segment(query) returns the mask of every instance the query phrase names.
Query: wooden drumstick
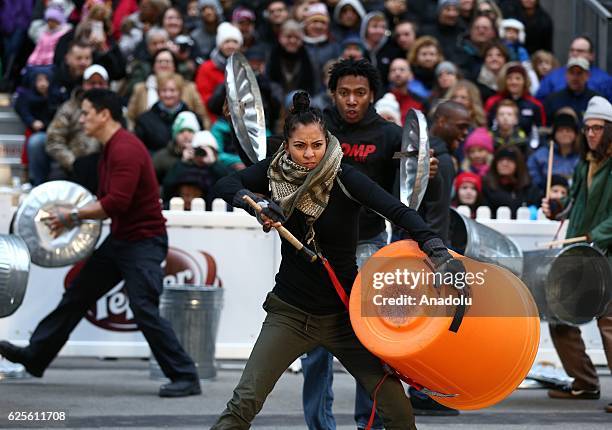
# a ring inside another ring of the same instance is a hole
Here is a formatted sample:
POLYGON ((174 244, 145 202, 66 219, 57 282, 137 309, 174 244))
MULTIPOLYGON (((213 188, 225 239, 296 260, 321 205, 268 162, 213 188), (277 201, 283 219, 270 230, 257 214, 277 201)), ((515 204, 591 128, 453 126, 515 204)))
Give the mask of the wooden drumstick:
POLYGON ((542 248, 550 247, 561 246, 574 243, 582 242, 586 242, 588 238, 587 236, 578 236, 580 237, 568 238, 566 239, 553 241, 549 242, 537 243, 536 246, 542 248))
POLYGON ((550 199, 550 194, 552 183, 552 172, 553 168, 554 150, 554 143, 552 139, 550 142, 549 150, 548 165, 547 177, 546 192, 546 199, 550 199))

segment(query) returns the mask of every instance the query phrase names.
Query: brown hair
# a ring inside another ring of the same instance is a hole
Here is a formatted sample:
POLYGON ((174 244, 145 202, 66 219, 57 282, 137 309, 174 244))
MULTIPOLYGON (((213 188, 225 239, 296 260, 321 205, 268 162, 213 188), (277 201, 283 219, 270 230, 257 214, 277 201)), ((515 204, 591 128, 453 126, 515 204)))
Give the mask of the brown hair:
POLYGON ((503 99, 497 104, 497 108, 496 111, 498 112, 500 108, 504 107, 508 107, 512 108, 516 115, 517 119, 520 118, 518 105, 513 101, 509 99, 503 99))
POLYGON ((419 50, 424 47, 433 46, 437 49, 439 57, 439 62, 437 63, 444 61, 444 57, 442 51, 439 41, 435 38, 430 36, 423 36, 416 39, 407 56, 408 62, 412 65, 416 64, 417 55, 419 50))
POLYGON ((174 81, 178 90, 181 95, 185 84, 185 82, 182 76, 176 73, 171 73, 167 72, 165 73, 161 73, 157 78, 157 84, 158 92, 168 81, 174 81))
POLYGON ((551 52, 544 50, 538 50, 531 56, 531 60, 535 73, 541 78, 538 72, 538 67, 542 62, 547 61, 551 62, 552 69, 558 68, 560 65, 557 59, 551 52))
POLYGON ((497 170, 497 163, 502 158, 507 157, 509 151, 512 155, 516 165, 512 187, 514 191, 520 191, 529 185, 531 181, 523 154, 517 145, 504 145, 496 151, 490 168, 484 179, 490 188, 496 190, 500 189, 501 181, 500 182, 501 177, 497 170))
POLYGON ((461 79, 446 92, 445 99, 450 101, 458 89, 465 89, 467 92, 470 99, 470 106, 469 110, 472 121, 476 126, 484 126, 486 123, 486 118, 482 104, 479 88, 467 79, 461 79))
POLYGON ((523 76, 524 80, 524 86, 523 91, 521 96, 524 96, 530 92, 531 82, 527 71, 523 65, 519 62, 509 62, 504 65, 501 70, 498 77, 498 88, 499 93, 504 94, 508 94, 506 81, 509 74, 514 73, 519 73, 523 76))

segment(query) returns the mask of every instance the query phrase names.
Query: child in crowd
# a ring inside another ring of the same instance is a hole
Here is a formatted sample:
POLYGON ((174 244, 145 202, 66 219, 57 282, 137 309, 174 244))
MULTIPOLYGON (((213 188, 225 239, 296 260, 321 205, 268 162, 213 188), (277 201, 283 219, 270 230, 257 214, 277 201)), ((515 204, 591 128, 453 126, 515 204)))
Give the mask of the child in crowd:
POLYGON ((44 17, 46 22, 46 27, 42 31, 34 50, 28 58, 27 63, 28 66, 47 66, 53 64, 55 48, 61 37, 71 29, 71 25, 66 24, 66 18, 61 7, 55 4, 51 4, 45 11, 44 17))
POLYGON ((524 46, 525 40, 525 28, 522 22, 516 19, 503 19, 500 30, 500 37, 508 49, 511 56, 511 61, 528 62, 530 58, 528 52, 524 46))
POLYGON ((551 180, 550 199, 557 200, 561 200, 565 198, 569 195, 569 183, 567 179, 561 175, 557 175, 553 174, 551 180))
POLYGON ((503 146, 514 145, 518 146, 526 157, 529 150, 529 140, 525 132, 519 128, 519 117, 518 106, 512 100, 502 100, 499 104, 495 118, 495 126, 493 129, 494 146, 495 150, 503 146))
POLYGON ((473 130, 466 139, 464 145, 464 151, 465 157, 462 163, 462 171, 472 173, 482 177, 488 172, 493 155, 493 140, 487 129, 482 127, 473 130))
POLYGON ((16 94, 15 105, 15 110, 24 124, 32 134, 27 138, 26 149, 28 156, 28 176, 31 184, 35 186, 45 182, 49 173, 50 160, 44 149, 46 141, 46 129, 51 122, 55 113, 55 108, 49 99, 49 91, 51 72, 51 68, 39 68, 31 81, 30 87, 19 87, 16 94))
POLYGON ((476 218, 476 211, 478 207, 483 205, 482 192, 482 179, 479 175, 469 172, 461 172, 455 179, 455 195, 451 203, 452 207, 467 206, 471 209, 471 218, 476 218))
POLYGON ((532 55, 531 60, 533 68, 540 82, 553 70, 559 67, 560 65, 558 61, 552 53, 544 50, 538 50, 532 55))
POLYGON ((383 97, 376 102, 375 107, 376 111, 380 116, 386 120, 394 123, 398 125, 398 126, 402 126, 402 120, 400 112, 400 106, 395 96, 391 93, 386 93, 383 97))

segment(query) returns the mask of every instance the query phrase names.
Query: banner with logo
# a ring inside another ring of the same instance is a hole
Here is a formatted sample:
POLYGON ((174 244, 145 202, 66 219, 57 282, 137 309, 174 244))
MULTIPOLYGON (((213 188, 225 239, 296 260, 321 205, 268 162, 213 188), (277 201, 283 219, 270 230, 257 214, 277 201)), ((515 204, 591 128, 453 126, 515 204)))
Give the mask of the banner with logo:
MULTIPOLYGON (((279 241, 276 234, 265 234, 260 229, 246 228, 220 228, 212 229, 181 227, 169 227, 169 252, 163 267, 165 272, 164 285, 211 285, 224 289, 224 305, 219 328, 217 355, 226 358, 244 358, 248 355, 259 332, 265 314, 261 306, 268 291, 272 289, 279 262, 279 241)), ((102 356, 147 356, 149 349, 133 318, 122 282, 115 286, 89 309, 84 318, 73 332, 62 353, 71 355, 102 356)), ((32 265, 28 287, 22 306, 12 316, 0 320, 0 339, 8 339, 24 345, 39 321, 57 305, 65 288, 67 289, 85 262, 81 262, 71 267, 57 268, 43 268, 32 265)), ((88 288, 85 284, 77 288, 88 288)))

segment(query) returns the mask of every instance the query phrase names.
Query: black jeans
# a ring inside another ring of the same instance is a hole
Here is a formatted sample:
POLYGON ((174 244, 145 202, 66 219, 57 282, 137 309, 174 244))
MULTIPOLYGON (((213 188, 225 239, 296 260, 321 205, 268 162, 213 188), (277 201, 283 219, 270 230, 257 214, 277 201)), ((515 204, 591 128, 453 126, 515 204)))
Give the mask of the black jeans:
POLYGON ((169 322, 160 317, 158 308, 160 295, 162 291, 163 273, 160 265, 167 255, 167 238, 165 235, 134 242, 121 241, 108 236, 99 248, 91 255, 75 280, 65 292, 58 306, 38 324, 30 339, 29 351, 31 354, 33 367, 43 370, 48 366, 68 339, 70 334, 94 303, 123 279, 134 319, 149 345, 164 374, 173 381, 179 379, 197 379, 197 372, 194 364, 180 344, 169 322))

